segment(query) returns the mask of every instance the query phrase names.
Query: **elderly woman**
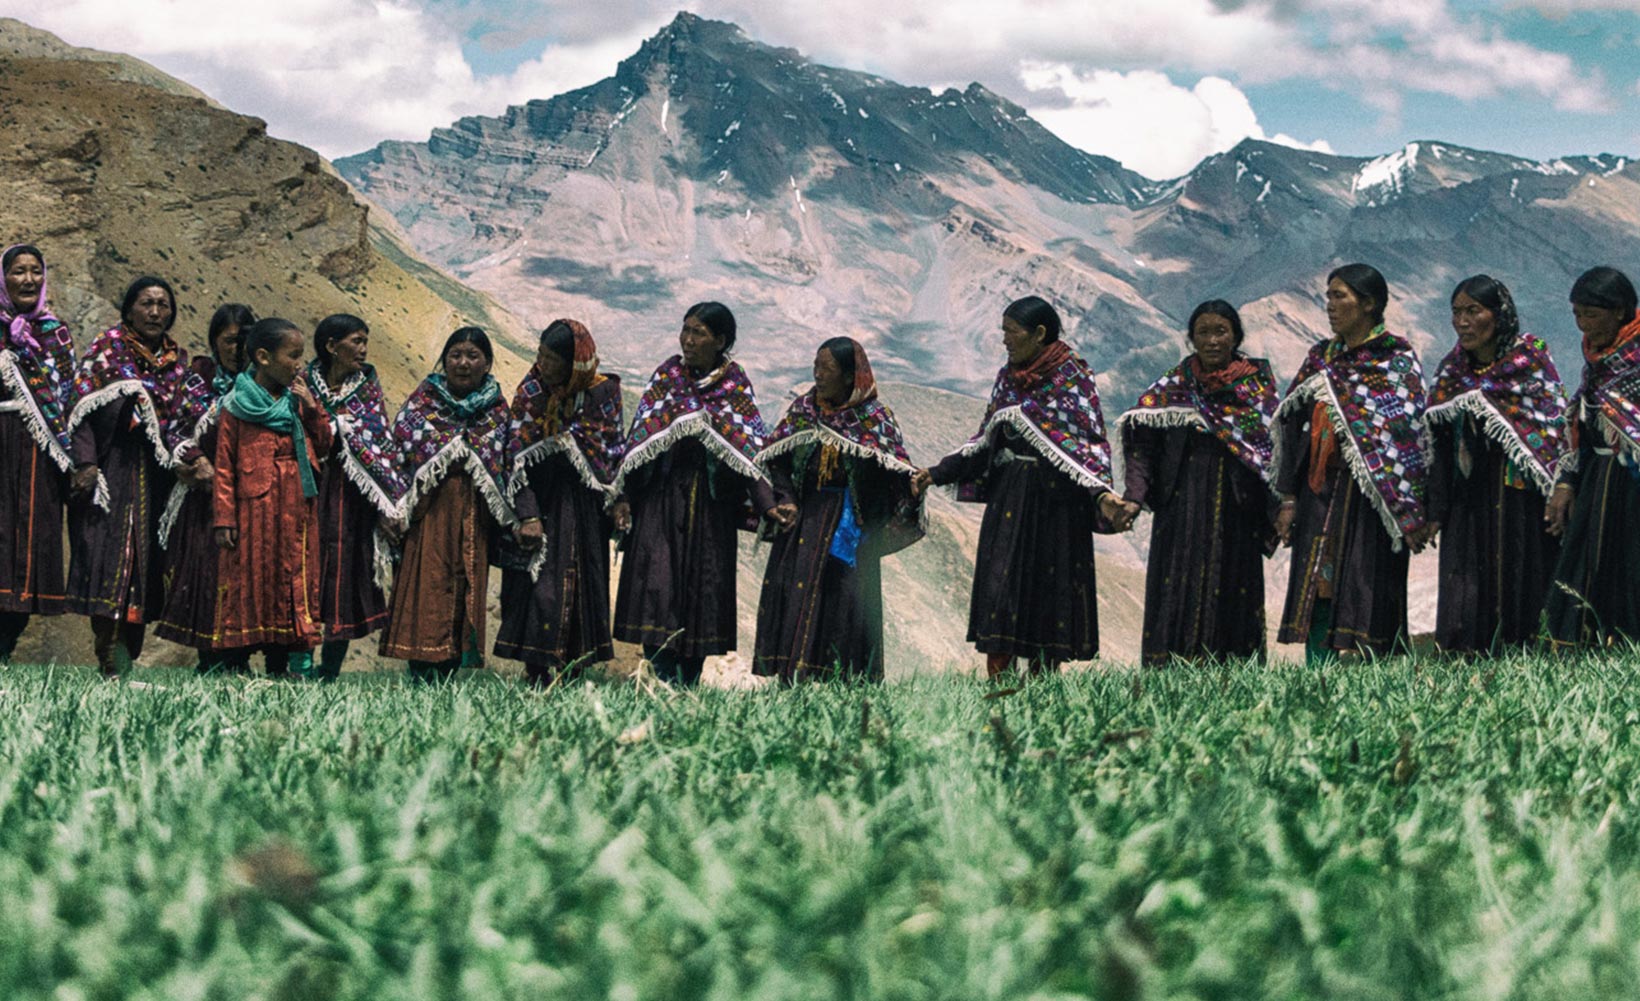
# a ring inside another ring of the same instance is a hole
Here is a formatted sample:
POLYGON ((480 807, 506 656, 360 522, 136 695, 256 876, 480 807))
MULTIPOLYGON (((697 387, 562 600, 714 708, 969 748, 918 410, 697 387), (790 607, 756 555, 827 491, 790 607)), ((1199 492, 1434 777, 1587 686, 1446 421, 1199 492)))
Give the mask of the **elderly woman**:
POLYGON ((333 445, 319 484, 320 592, 319 614, 325 633, 314 677, 330 680, 338 676, 352 640, 364 638, 387 624, 387 606, 383 591, 390 584, 392 569, 385 542, 377 536, 378 525, 397 516, 395 498, 405 492, 398 467, 393 460, 384 395, 374 367, 366 361, 371 332, 363 320, 347 313, 323 318, 314 333, 315 358, 306 368, 302 381, 334 425, 333 445))
POLYGON ((1279 465, 1276 484, 1281 500, 1276 529, 1293 553, 1278 642, 1304 644, 1311 663, 1340 654, 1385 654, 1406 642, 1408 548, 1420 550, 1430 535, 1425 513, 1426 475, 1423 446, 1425 394, 1419 360, 1408 340, 1384 328, 1389 289, 1381 273, 1366 264, 1348 264, 1329 273, 1324 297, 1332 337, 1311 348, 1277 413, 1279 465))
POLYGON ((1640 318, 1635 287, 1625 274, 1609 267, 1596 267, 1579 276, 1570 293, 1574 319, 1583 336, 1584 369, 1582 383, 1572 401, 1570 453, 1563 460, 1546 515, 1550 532, 1562 537, 1562 548, 1545 604, 1545 617, 1550 639, 1556 647, 1603 645, 1618 641, 1640 641, 1640 401, 1634 397, 1640 374, 1640 318))
POLYGON ((915 473, 892 411, 877 398, 877 387, 863 346, 851 338, 839 337, 825 341, 815 355, 813 388, 792 403, 756 460, 772 482, 777 505, 769 514, 778 531, 767 563, 758 612, 753 672, 790 682, 838 676, 881 680, 884 672, 880 559, 921 539, 921 495, 913 496, 912 479, 915 473))
POLYGON ((987 673, 995 678, 1022 656, 1034 670, 1055 671, 1064 660, 1090 660, 1099 653, 1093 532, 1131 526, 1131 521, 1111 486, 1110 451, 1092 369, 1061 338, 1061 318, 1047 301, 1031 295, 1010 304, 1002 315, 1002 338, 1008 362, 998 373, 981 427, 965 446, 914 478, 918 493, 929 485, 958 484, 958 499, 986 504, 979 537, 967 637, 987 659, 987 673))
POLYGON ((165 438, 172 403, 189 372, 187 354, 168 334, 176 319, 176 297, 167 281, 147 275, 131 283, 122 300, 120 324, 97 336, 82 356, 76 381, 77 401, 68 423, 75 469, 69 486, 81 501, 70 506, 68 517, 71 551, 67 596, 69 611, 90 616, 98 665, 105 675, 119 675, 141 653, 147 622, 159 615, 163 606, 163 561, 157 544, 159 521, 175 481, 172 457, 165 438))
MULTIPOLYGON (((514 530, 519 523, 506 497, 508 406, 491 371, 494 355, 490 339, 480 327, 464 327, 451 334, 440 353, 440 370, 427 376, 402 407, 394 423, 391 443, 407 490, 398 503, 402 521, 391 529, 403 539, 403 557, 396 574, 389 606, 389 622, 380 640, 382 656, 407 659, 412 680, 427 681, 449 676, 459 667, 481 667, 485 634, 490 540, 496 529, 514 530)), ((527 534, 536 546, 541 541, 539 524, 527 534)))
POLYGON ((72 467, 67 420, 73 401, 74 348, 69 330, 48 309, 45 260, 34 246, 16 245, 0 255, 0 457, 0 593, 0 664, 8 661, 31 615, 57 615, 64 610, 62 529, 66 474, 72 467))
POLYGON ((597 347, 586 327, 572 319, 558 319, 543 330, 534 364, 519 386, 513 400, 509 451, 513 460, 508 492, 529 538, 550 540, 526 566, 505 567, 501 581, 501 623, 493 650, 497 656, 523 661, 530 682, 548 684, 568 666, 612 660, 609 593, 611 520, 604 513, 625 440, 619 378, 599 373, 597 347))
POLYGON ((1225 300, 1211 300, 1195 308, 1186 327, 1192 354, 1151 385, 1118 421, 1125 462, 1124 491, 1126 513, 1131 519, 1144 507, 1154 512, 1149 553, 1141 650, 1144 664, 1156 666, 1173 659, 1262 657, 1266 645, 1263 561, 1275 546, 1271 425, 1278 402, 1275 378, 1267 360, 1246 358, 1239 350, 1245 335, 1239 313, 1225 300))
POLYGON ((218 668, 244 668, 242 659, 230 652, 226 660, 210 651, 216 616, 218 551, 211 534, 216 449, 221 397, 232 388, 236 374, 241 370, 240 339, 257 321, 250 308, 241 304, 227 304, 216 309, 207 328, 210 357, 196 357, 172 404, 165 437, 180 477, 161 520, 159 540, 165 551, 166 602, 154 629, 156 636, 199 650, 198 668, 203 672, 218 668))
POLYGON ((679 338, 680 352, 658 366, 639 401, 614 486, 621 497, 614 509, 616 531, 629 533, 615 612, 614 638, 640 644, 659 679, 689 685, 699 682, 705 657, 735 650, 737 626, 736 576, 737 530, 753 531, 759 516, 774 507, 773 495, 754 461, 767 436, 750 380, 731 355, 737 328, 731 310, 717 302, 702 302, 687 310, 679 338))
POLYGON ((1558 553, 1558 541, 1546 531, 1543 513, 1565 445, 1565 398, 1559 376, 1544 341, 1522 332, 1508 287, 1484 274, 1461 281, 1451 296, 1451 316, 1458 341, 1441 363, 1431 390, 1427 414, 1432 446, 1428 512, 1431 532, 1441 532, 1436 640, 1441 650, 1460 653, 1495 653, 1536 640, 1546 594, 1558 553))

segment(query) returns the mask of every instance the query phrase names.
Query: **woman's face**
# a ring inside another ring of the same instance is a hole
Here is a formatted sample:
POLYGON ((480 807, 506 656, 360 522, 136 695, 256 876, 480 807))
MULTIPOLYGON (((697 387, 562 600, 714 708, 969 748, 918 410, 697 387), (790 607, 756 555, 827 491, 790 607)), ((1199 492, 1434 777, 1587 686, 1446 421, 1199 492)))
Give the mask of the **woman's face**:
POLYGON ((1466 293, 1460 292, 1452 301, 1452 325, 1464 350, 1472 354, 1486 354, 1494 351, 1497 334, 1496 318, 1494 313, 1466 293))
POLYGON ((1626 318, 1619 309, 1574 304, 1572 310, 1577 327, 1594 348, 1603 348, 1615 340, 1623 325, 1626 318))
POLYGON ((478 345, 472 342, 461 342, 450 347, 443 357, 443 364, 449 390, 453 396, 460 398, 477 389, 483 382, 490 369, 490 362, 478 345))
POLYGON ((30 313, 38 306, 45 279, 44 267, 39 258, 27 253, 19 253, 4 274, 6 293, 19 313, 30 313))
POLYGON ((717 335, 698 317, 690 317, 685 320, 680 333, 680 352, 687 367, 698 370, 708 370, 716 367, 725 346, 725 338, 717 335))
POLYGON ((819 398, 835 405, 840 405, 846 402, 852 391, 841 365, 829 350, 822 348, 817 351, 814 362, 813 371, 816 392, 819 398))
POLYGON ((239 349, 243 333, 237 324, 230 324, 219 333, 213 342, 213 353, 219 367, 231 373, 238 373, 239 349))
POLYGON ((305 352, 305 338, 299 331, 288 331, 274 350, 257 349, 255 360, 258 372, 265 374, 268 379, 280 387, 287 388, 293 383, 302 370, 305 352))
POLYGON ((1190 340, 1196 354, 1204 369, 1212 371, 1222 368, 1232 360, 1235 346, 1234 328, 1227 318, 1213 313, 1205 313, 1197 318, 1191 329, 1190 340))
POLYGON ((126 326, 148 343, 154 343, 162 339, 170 324, 174 312, 170 297, 162 287, 151 286, 140 291, 129 313, 123 318, 126 326))
POLYGON ((1034 329, 1028 330, 1012 318, 1004 317, 1002 324, 1003 341, 1009 364, 1017 367, 1027 364, 1039 354, 1047 342, 1047 331, 1044 325, 1037 325, 1034 329))
POLYGON ((1330 327, 1333 333, 1341 336, 1370 330, 1374 322, 1370 311, 1374 304, 1370 298, 1361 297, 1338 277, 1329 282, 1325 293, 1326 311, 1330 327))
POLYGON ((572 365, 555 351, 548 347, 544 340, 539 346, 535 362, 536 369, 547 386, 555 388, 566 384, 572 372, 572 365))
POLYGON ((329 341, 329 348, 331 355, 330 374, 335 377, 345 378, 361 371, 366 361, 368 352, 369 334, 367 330, 359 330, 329 341))

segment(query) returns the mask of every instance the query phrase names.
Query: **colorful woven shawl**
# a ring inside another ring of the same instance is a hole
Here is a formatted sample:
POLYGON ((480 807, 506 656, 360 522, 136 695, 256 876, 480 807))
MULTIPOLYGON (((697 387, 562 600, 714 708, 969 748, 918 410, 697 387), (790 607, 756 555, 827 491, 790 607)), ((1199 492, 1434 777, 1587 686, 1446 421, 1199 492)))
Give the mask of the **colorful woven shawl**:
POLYGON ((407 400, 396 417, 391 434, 392 447, 399 452, 405 492, 398 500, 397 512, 408 517, 422 497, 431 493, 454 466, 459 465, 469 473, 494 518, 504 526, 516 525, 517 518, 506 498, 508 407, 492 376, 486 376, 484 386, 474 391, 478 404, 488 399, 488 405, 467 407, 453 402, 443 387, 443 375, 436 373, 423 381, 407 400))
POLYGON ((63 471, 69 471, 73 464, 69 454, 70 442, 67 419, 74 403, 74 348, 69 329, 50 313, 47 304, 47 284, 43 278, 36 307, 27 312, 19 312, 0 280, 0 383, 11 397, 0 406, 14 403, 37 446, 63 471))
MULTIPOLYGON (((1137 405, 1123 414, 1116 423, 1120 432, 1135 424, 1156 427, 1196 427, 1220 440, 1235 458, 1268 483, 1272 479, 1274 444, 1272 424, 1279 402, 1274 374, 1266 359, 1244 359, 1237 353, 1236 360, 1248 371, 1220 386, 1212 386, 1197 376, 1193 354, 1168 371, 1140 395, 1137 405)), ((1123 434, 1124 450, 1128 447, 1123 434)))
POLYGON ((1424 525, 1427 465, 1424 447, 1425 394, 1420 363, 1408 340, 1379 328, 1361 345, 1351 350, 1336 337, 1313 346, 1291 385, 1277 413, 1278 419, 1319 402, 1325 407, 1351 475, 1380 516, 1398 552, 1404 537, 1424 525))
POLYGON ((767 431, 758 409, 750 380, 737 362, 727 360, 721 367, 698 381, 690 376, 680 356, 674 355, 656 369, 639 401, 627 439, 625 454, 616 476, 615 490, 622 493, 625 478, 638 468, 664 454, 676 442, 688 436, 698 438, 713 457, 743 477, 754 480, 763 477, 754 460, 767 439, 767 431))
MULTIPOLYGON (((66 426, 70 435, 86 419, 103 406, 131 396, 136 402, 133 427, 141 427, 152 447, 156 461, 165 469, 175 466, 165 439, 173 402, 189 374, 187 353, 166 334, 158 352, 150 353, 140 343, 137 335, 117 326, 98 335, 84 353, 75 380, 76 403, 66 426)), ((106 511, 110 503, 106 482, 100 473, 93 501, 106 511)))
MULTIPOLYGON (((966 456, 991 448, 992 440, 1006 425, 1024 436, 1043 458, 1080 485, 1091 490, 1111 490, 1111 455, 1093 372, 1090 367, 1061 340, 1046 345, 1036 362, 1024 371, 1006 365, 998 372, 984 417, 977 432, 958 452, 966 456)), ((988 495, 983 479, 958 484, 958 500, 983 503, 988 495)))
MULTIPOLYGON (((1574 399, 1578 409, 1578 418, 1591 421, 1600 430, 1604 446, 1619 450, 1632 461, 1640 463, 1640 316, 1636 316, 1618 335, 1614 343, 1606 351, 1594 352, 1585 344, 1585 363, 1581 385, 1574 399)), ((1571 444, 1562 462, 1560 472, 1576 472, 1579 429, 1574 419, 1571 444)))
MULTIPOLYGON (((183 466, 183 453, 191 446, 201 448, 204 437, 216 423, 220 412, 220 400, 233 386, 235 375, 219 367, 210 358, 195 357, 190 364, 189 374, 178 388, 170 406, 170 418, 166 424, 165 440, 175 466, 183 466)), ((160 520, 158 538, 162 548, 168 548, 169 538, 190 490, 188 485, 180 480, 174 484, 160 520)), ((216 456, 207 452, 204 457, 214 464, 216 456)))
POLYGON ((1460 420, 1466 412, 1475 418, 1484 434, 1498 443, 1509 457, 1546 495, 1552 488, 1567 441, 1566 400, 1562 383, 1545 342, 1536 336, 1524 335, 1512 338, 1491 364, 1477 368, 1461 345, 1455 346, 1442 361, 1430 392, 1426 420, 1432 424, 1460 420))
POLYGON ((323 363, 316 359, 305 369, 304 378, 315 399, 331 417, 336 430, 343 473, 382 516, 391 518, 397 511, 395 499, 405 492, 404 478, 391 453, 391 433, 387 420, 384 394, 374 366, 366 364, 333 393, 324 379, 323 363))
MULTIPOLYGON (((818 448, 874 463, 891 472, 911 475, 917 471, 907 452, 902 434, 891 410, 878 399, 877 386, 865 350, 859 342, 854 340, 855 382, 849 399, 842 407, 829 408, 820 401, 814 388, 794 399, 755 460, 766 476, 770 462, 792 455, 799 480, 806 457, 818 448)), ((879 552, 885 555, 899 551, 924 536, 920 498, 915 511, 886 525, 879 552)))
POLYGON ((562 454, 571 462, 587 489, 613 497, 610 484, 619 468, 625 445, 623 406, 618 377, 599 375, 596 345, 585 327, 574 320, 565 320, 575 334, 575 353, 571 376, 565 385, 550 389, 534 365, 522 380, 513 398, 509 451, 512 457, 509 499, 524 487, 529 467, 553 455, 562 454))

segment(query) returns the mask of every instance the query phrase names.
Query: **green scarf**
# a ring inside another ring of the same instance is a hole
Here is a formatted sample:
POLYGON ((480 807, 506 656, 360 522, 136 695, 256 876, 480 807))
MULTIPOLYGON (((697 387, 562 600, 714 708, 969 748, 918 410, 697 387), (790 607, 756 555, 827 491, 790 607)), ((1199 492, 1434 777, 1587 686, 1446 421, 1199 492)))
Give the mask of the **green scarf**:
POLYGON ((496 401, 500 393, 499 384, 493 375, 486 375, 482 384, 463 398, 457 399, 449 392, 447 378, 443 372, 435 372, 428 376, 427 381, 434 389, 442 402, 453 411, 456 416, 463 420, 467 420, 490 409, 496 401))
POLYGON ((304 431, 293 396, 288 390, 276 398, 254 380, 256 366, 252 365, 235 378, 232 391, 224 400, 222 406, 237 419, 262 426, 277 433, 288 433, 292 438, 301 480, 304 498, 314 498, 318 492, 306 447, 304 431))

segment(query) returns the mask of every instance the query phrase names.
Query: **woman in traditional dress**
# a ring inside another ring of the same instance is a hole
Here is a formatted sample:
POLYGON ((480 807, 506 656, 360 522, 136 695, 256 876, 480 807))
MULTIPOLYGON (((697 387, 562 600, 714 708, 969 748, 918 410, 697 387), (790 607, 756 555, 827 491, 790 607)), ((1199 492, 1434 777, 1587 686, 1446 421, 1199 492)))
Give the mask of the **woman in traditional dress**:
POLYGON ((232 653, 227 661, 209 649, 216 626, 218 548, 211 531, 220 400, 233 386, 235 376, 241 369, 240 340, 256 321, 250 308, 241 304, 227 304, 216 309, 208 326, 209 357, 195 357, 172 405, 165 436, 180 480, 173 489, 161 522, 159 540, 165 551, 165 604, 154 629, 156 636, 199 650, 198 669, 202 672, 218 669, 242 669, 244 665, 232 653))
POLYGON ((504 567, 501 588, 501 622, 493 650, 497 656, 524 661, 527 678, 534 684, 549 684, 569 665, 585 665, 613 659, 609 591, 611 518, 604 511, 613 497, 611 485, 624 445, 623 408, 619 378, 599 373, 596 344, 585 326, 572 319, 558 319, 543 330, 534 365, 519 386, 512 402, 510 498, 527 534, 547 540, 525 566, 504 567))
POLYGON ((1545 604, 1546 629, 1555 647, 1600 646, 1623 641, 1640 642, 1640 397, 1640 318, 1635 287, 1625 274, 1609 267, 1595 267, 1579 277, 1569 294, 1575 321, 1583 337, 1584 368, 1582 383, 1572 402, 1570 451, 1562 462, 1546 515, 1550 532, 1562 538, 1561 552, 1545 604))
POLYGON ((881 559, 921 539, 921 494, 913 496, 912 479, 915 474, 892 411, 881 402, 864 347, 849 337, 835 337, 820 345, 814 363, 815 386, 792 403, 756 460, 771 482, 777 503, 769 518, 779 529, 768 559, 759 602, 753 671, 759 675, 779 677, 783 683, 841 676, 881 681, 884 673, 881 559))
POLYGON ((277 317, 259 320, 244 337, 244 354, 247 364, 221 402, 214 477, 213 530, 220 553, 214 648, 237 651, 263 650, 268 675, 311 675, 311 652, 322 636, 318 610, 320 568, 317 469, 331 447, 331 424, 302 381, 307 341, 295 324, 277 317))
POLYGON ((90 617, 98 665, 105 675, 121 674, 141 652, 147 622, 163 609, 163 560, 157 544, 159 522, 175 480, 165 436, 172 401, 189 373, 187 353, 168 335, 176 316, 175 295, 167 281, 147 275, 131 283, 121 303, 121 323, 96 337, 81 358, 76 379, 77 402, 68 421, 75 467, 69 486, 80 501, 69 506, 70 559, 67 610, 90 617))
POLYGON ((403 550, 389 602, 389 622, 381 637, 380 654, 408 660, 411 679, 424 682, 449 677, 459 667, 482 667, 491 538, 497 530, 519 531, 521 545, 541 545, 540 524, 521 527, 506 498, 508 406, 492 374, 493 349, 486 333, 478 327, 464 327, 451 334, 440 353, 440 369, 422 381, 398 413, 392 431, 392 448, 399 457, 406 493, 399 499, 400 521, 392 531, 402 537, 403 550))
POLYGON ((1314 662, 1344 653, 1385 655, 1406 641, 1408 549, 1420 550, 1429 537, 1425 508, 1427 481, 1423 448, 1425 395, 1420 363, 1410 343, 1383 326, 1389 288, 1379 271, 1365 264, 1348 264, 1329 273, 1325 294, 1327 315, 1333 336, 1311 348, 1277 413, 1278 450, 1281 457, 1276 486, 1281 498, 1276 529, 1293 553, 1278 643, 1306 643, 1307 659, 1314 662))
POLYGON ((366 361, 370 332, 363 319, 347 314, 336 314, 321 320, 314 333, 315 359, 305 368, 304 383, 332 420, 334 445, 323 469, 319 496, 321 588, 319 614, 325 630, 316 677, 326 680, 338 677, 352 640, 364 638, 387 624, 387 606, 383 591, 390 585, 392 569, 385 539, 377 537, 378 526, 398 514, 394 499, 405 492, 399 469, 392 457, 384 395, 374 367, 366 361))
POLYGON ((680 351, 656 368, 638 404, 615 485, 620 498, 614 509, 617 532, 629 532, 615 611, 614 638, 639 644, 659 679, 684 684, 698 683, 705 657, 736 649, 737 530, 753 531, 759 517, 774 506, 773 494, 754 461, 767 436, 748 376, 730 356, 737 328, 731 311, 718 302, 693 305, 686 313, 679 339, 680 351))
POLYGON ((987 672, 992 678, 1012 668, 1015 658, 1024 657, 1030 670, 1053 672, 1065 660, 1089 660, 1099 653, 1093 532, 1128 528, 1132 521, 1111 486, 1110 451, 1092 369, 1060 338, 1061 320, 1051 305, 1037 296, 1015 300, 1003 313, 1002 338, 1008 363, 998 372, 981 428, 961 449, 916 476, 915 486, 958 484, 958 500, 985 503, 975 567, 967 638, 987 657, 987 672))
POLYGON ((1157 667, 1171 659, 1262 657, 1266 646, 1263 559, 1275 549, 1274 498, 1271 488, 1273 441, 1271 426, 1278 402, 1275 378, 1267 360, 1246 358, 1239 350, 1245 333, 1237 310, 1223 299, 1199 304, 1188 321, 1187 334, 1193 353, 1151 385, 1118 421, 1125 461, 1124 498, 1130 519, 1144 507, 1154 512, 1149 550, 1141 650, 1143 663, 1157 667))
POLYGON ((1427 414, 1432 446, 1428 512, 1431 533, 1440 532, 1436 643, 1441 650, 1458 653, 1496 653, 1537 639, 1544 602, 1558 554, 1558 540, 1545 530, 1545 507, 1565 445, 1565 397, 1558 373, 1543 340, 1522 332, 1510 290, 1491 276, 1477 275, 1460 282, 1451 296, 1452 322, 1458 341, 1441 363, 1432 386, 1427 414))
POLYGON ((74 355, 71 333, 48 309, 45 261, 40 251, 31 245, 16 245, 0 255, 0 415, 0 579, 0 664, 7 663, 31 615, 57 615, 64 611, 62 528, 67 473, 72 467, 67 419, 73 403, 74 355))

